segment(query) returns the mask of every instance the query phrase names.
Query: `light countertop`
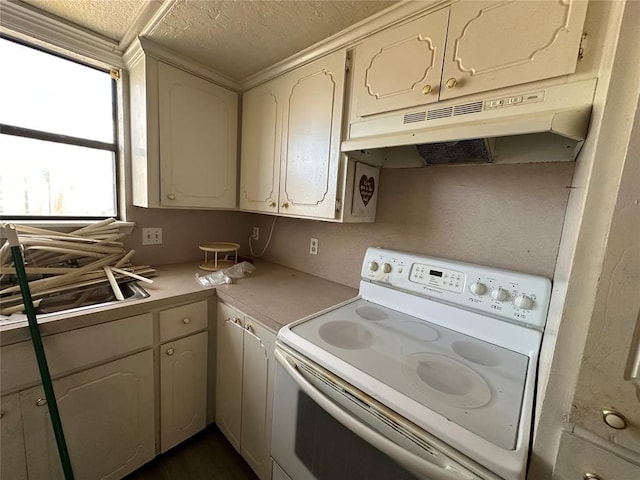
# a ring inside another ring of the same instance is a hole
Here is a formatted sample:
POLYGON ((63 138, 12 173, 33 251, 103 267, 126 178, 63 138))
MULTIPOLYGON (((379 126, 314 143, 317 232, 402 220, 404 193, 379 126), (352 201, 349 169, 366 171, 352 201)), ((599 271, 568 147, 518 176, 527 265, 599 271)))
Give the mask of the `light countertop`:
MULTIPOLYGON (((198 269, 197 262, 157 266, 153 284, 141 284, 150 295, 146 298, 112 303, 104 306, 82 309, 64 314, 51 315, 38 319, 42 336, 84 327, 204 299, 212 298, 217 294, 219 299, 256 319, 275 332, 282 326, 356 296, 358 290, 276 264, 257 260, 254 264, 256 270, 231 284, 206 289, 196 281, 195 273, 202 275, 208 273, 198 269)), ((26 321, 3 326, 0 322, 0 344, 5 345, 30 339, 26 321)))

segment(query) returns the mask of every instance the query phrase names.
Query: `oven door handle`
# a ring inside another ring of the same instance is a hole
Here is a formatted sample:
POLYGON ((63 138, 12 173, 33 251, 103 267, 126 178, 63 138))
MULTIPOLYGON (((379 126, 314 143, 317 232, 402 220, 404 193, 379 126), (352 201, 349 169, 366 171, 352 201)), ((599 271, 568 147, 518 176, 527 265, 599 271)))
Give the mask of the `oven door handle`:
POLYGON ((442 480, 472 480, 480 478, 467 471, 461 471, 459 467, 452 465, 442 467, 423 459, 399 446, 384 436, 353 417, 335 404, 321 392, 314 387, 298 370, 294 360, 289 360, 284 352, 276 348, 274 353, 276 359, 300 388, 330 415, 353 433, 393 459, 413 473, 423 478, 442 480))

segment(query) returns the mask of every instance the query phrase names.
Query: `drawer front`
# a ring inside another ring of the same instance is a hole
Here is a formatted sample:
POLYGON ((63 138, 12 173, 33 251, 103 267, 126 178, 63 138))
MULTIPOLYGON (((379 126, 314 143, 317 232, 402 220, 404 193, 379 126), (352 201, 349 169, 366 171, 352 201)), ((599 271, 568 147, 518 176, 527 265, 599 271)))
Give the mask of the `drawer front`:
POLYGON ((185 305, 162 311, 159 314, 160 340, 161 343, 202 330, 207 328, 208 323, 207 308, 207 301, 204 300, 199 302, 185 305))
MULTIPOLYGON (((113 358, 137 350, 151 346, 153 342, 153 316, 149 313, 104 323, 44 337, 43 341, 49 369, 52 376, 56 376, 113 358)), ((32 343, 28 341, 2 347, 1 351, 2 361, 0 367, 0 390, 4 392, 40 381, 39 373, 32 343)))
POLYGON ((564 431, 562 434, 560 447, 553 474, 553 480, 582 480, 588 472, 603 480, 627 480, 640 478, 640 466, 576 435, 564 431))

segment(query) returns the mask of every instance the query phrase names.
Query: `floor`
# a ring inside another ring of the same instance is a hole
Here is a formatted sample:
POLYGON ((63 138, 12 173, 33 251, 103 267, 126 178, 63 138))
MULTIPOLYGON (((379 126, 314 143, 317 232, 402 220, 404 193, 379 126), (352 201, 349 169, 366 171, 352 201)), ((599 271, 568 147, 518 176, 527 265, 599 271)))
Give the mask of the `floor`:
POLYGON ((152 461, 124 479, 127 480, 258 480, 256 476, 215 425, 211 425, 203 431, 164 454, 157 457, 152 461))

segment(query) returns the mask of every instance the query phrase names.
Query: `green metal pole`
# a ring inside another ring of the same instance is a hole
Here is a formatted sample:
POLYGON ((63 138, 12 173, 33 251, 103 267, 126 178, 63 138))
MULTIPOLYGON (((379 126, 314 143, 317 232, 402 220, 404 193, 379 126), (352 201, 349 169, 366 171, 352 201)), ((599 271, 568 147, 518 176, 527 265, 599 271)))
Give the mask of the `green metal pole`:
POLYGON ((20 245, 14 224, 8 224, 5 228, 11 251, 25 308, 31 337, 34 348, 49 412, 65 480, 73 480, 74 476, 66 443, 49 370, 30 291, 20 245))

